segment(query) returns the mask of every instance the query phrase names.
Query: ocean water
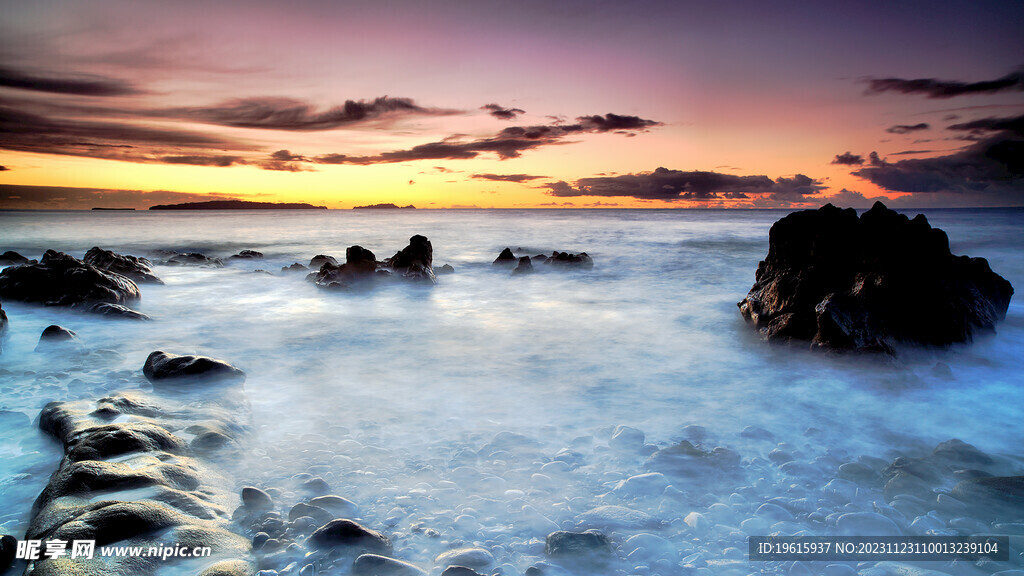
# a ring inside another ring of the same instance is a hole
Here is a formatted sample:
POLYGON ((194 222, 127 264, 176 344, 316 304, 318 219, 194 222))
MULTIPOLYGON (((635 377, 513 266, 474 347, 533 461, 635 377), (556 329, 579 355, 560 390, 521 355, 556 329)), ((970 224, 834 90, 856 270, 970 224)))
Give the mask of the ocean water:
MULTIPOLYGON (((225 268, 154 267, 165 286, 141 285, 143 298, 135 307, 155 320, 131 323, 9 301, 2 302, 12 324, 0 361, 0 408, 25 415, 0 418, 0 528, 24 532, 29 506, 59 459, 60 450, 28 423, 48 401, 147 387, 140 368, 149 352, 199 353, 223 359, 245 370, 253 431, 243 459, 225 464, 239 483, 279 488, 282 502, 295 503, 302 497, 289 478, 306 472, 321 477, 339 494, 359 503, 362 521, 393 536, 398 557, 428 568, 435 555, 459 545, 487 547, 507 575, 544 561, 543 536, 557 528, 604 527, 620 557, 606 573, 672 574, 684 562, 743 560, 736 530, 702 531, 682 521, 691 512, 707 513, 709 502, 738 494, 751 505, 795 491, 786 477, 752 473, 731 486, 691 486, 679 480, 635 493, 614 490, 620 481, 643 472, 643 455, 688 438, 737 451, 746 463, 763 463, 772 449, 783 448, 823 467, 867 455, 885 459, 928 451, 939 442, 956 437, 989 453, 1019 459, 1024 430, 1019 424, 1024 400, 1024 306, 1016 296, 998 332, 946 350, 906 348, 894 359, 814 353, 801 346, 766 345, 740 317, 736 304, 750 288, 758 261, 767 254, 768 229, 785 211, 539 211, 0 212, 0 247, 37 259, 49 247, 81 257, 92 245, 138 256, 159 250, 196 251, 225 259, 225 268), (411 235, 424 234, 433 243, 435 268, 448 262, 457 270, 431 287, 394 284, 356 292, 327 292, 280 268, 324 253, 343 260, 345 248, 358 243, 384 259, 405 246, 411 235), (596 263, 591 271, 548 271, 516 277, 490 263, 505 246, 523 254, 587 251, 596 263), (52 323, 72 328, 92 353, 87 360, 58 359, 32 352, 42 330, 52 323), (653 534, 669 544, 657 553, 629 538, 652 531, 586 515, 602 505, 624 506, 662 522, 653 534), (648 448, 626 455, 606 446, 617 425, 641 430, 648 448), (264 252, 264 260, 226 260, 242 248, 264 252), (573 454, 572 466, 548 465, 565 449, 573 454), (482 447, 501 447, 498 457, 484 457, 482 447), (764 432, 740 434, 749 425, 764 432)), ((1024 210, 932 210, 925 215, 948 233, 953 253, 983 257, 1019 290, 1024 286, 1024 210)))

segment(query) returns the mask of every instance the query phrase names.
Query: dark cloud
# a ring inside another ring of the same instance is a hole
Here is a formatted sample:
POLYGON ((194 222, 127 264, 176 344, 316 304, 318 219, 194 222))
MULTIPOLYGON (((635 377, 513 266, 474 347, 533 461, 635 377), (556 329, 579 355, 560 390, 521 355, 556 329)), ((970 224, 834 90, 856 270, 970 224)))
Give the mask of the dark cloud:
POLYGON ((90 209, 94 207, 108 207, 145 209, 152 205, 214 200, 237 199, 236 197, 215 193, 207 194, 166 191, 150 191, 92 188, 32 186, 0 184, 0 208, 9 209, 45 209, 49 208, 72 209, 90 209))
POLYGON ((934 152, 931 150, 905 150, 907 151, 902 151, 890 153, 890 155, 894 156, 903 155, 913 155, 924 154, 934 152))
POLYGON ((928 123, 919 123, 914 125, 894 125, 887 129, 886 132, 897 134, 906 134, 918 131, 931 129, 928 123))
POLYGON ((948 126, 948 130, 967 131, 978 134, 989 132, 1007 131, 1017 136, 1024 136, 1024 115, 1020 116, 1007 118, 985 118, 976 120, 969 122, 956 124, 948 126))
POLYGON ((282 149, 271 154, 271 159, 276 161, 287 162, 297 161, 306 162, 310 161, 307 158, 301 155, 293 154, 288 150, 282 149))
POLYGON ((420 160, 471 159, 483 153, 494 153, 501 159, 518 158, 525 151, 548 145, 563 144, 566 137, 574 134, 601 133, 612 131, 633 133, 663 124, 634 116, 622 116, 614 114, 607 114, 603 116, 586 116, 577 118, 578 124, 562 125, 515 126, 503 129, 496 136, 469 141, 461 141, 461 135, 452 135, 438 142, 422 144, 406 150, 392 151, 370 156, 354 156, 342 154, 329 154, 316 157, 313 161, 326 164, 343 164, 366 165, 420 160))
POLYGON ((106 97, 139 94, 143 92, 123 80, 94 76, 72 78, 50 77, 22 72, 7 68, 0 68, 0 87, 7 87, 42 92, 71 95, 106 97))
POLYGON ((201 166, 227 167, 236 164, 245 164, 244 160, 240 157, 236 156, 226 156, 222 155, 218 156, 196 155, 184 155, 182 156, 164 156, 159 158, 159 162, 170 164, 179 164, 201 166))
POLYGON ((950 155, 932 158, 902 160, 892 163, 882 159, 874 151, 870 156, 870 165, 853 173, 889 191, 917 193, 937 193, 941 192, 964 193, 992 192, 1013 194, 1019 196, 1024 192, 1024 142, 1021 131, 1021 118, 996 119, 992 118, 963 124, 951 129, 975 131, 995 131, 991 135, 950 155))
POLYGON ((473 174, 471 178, 478 179, 520 183, 532 180, 539 179, 548 178, 547 176, 520 174, 509 174, 505 175, 495 174, 473 174))
POLYGON ((544 185, 550 195, 561 197, 588 196, 621 197, 631 197, 639 199, 672 201, 687 200, 712 200, 724 198, 746 198, 752 195, 767 196, 777 199, 791 199, 816 194, 826 188, 821 183, 801 174, 790 177, 781 177, 773 180, 764 175, 744 176, 701 171, 680 171, 659 167, 654 172, 622 175, 613 177, 595 177, 578 179, 574 185, 561 181, 544 185))
POLYGON ((327 130, 388 117, 392 118, 410 115, 452 115, 458 111, 421 107, 408 98, 392 98, 385 96, 369 101, 347 101, 342 105, 318 112, 312 104, 289 98, 249 98, 233 100, 209 107, 193 107, 148 111, 154 116, 172 117, 231 127, 294 131, 310 131, 327 130))
POLYGON ((845 153, 836 155, 831 164, 846 165, 861 165, 865 162, 862 156, 853 154, 849 151, 845 153))
POLYGON ((0 172, 4 171, 8 171, 11 170, 7 167, 2 165, 0 165, 0 172))
POLYGON ((495 103, 491 103, 481 107, 481 110, 486 110, 494 117, 503 120, 514 120, 518 115, 526 113, 524 110, 516 108, 505 108, 495 103))
POLYGON ((978 94, 987 94, 1008 91, 1024 91, 1024 72, 1017 71, 995 80, 968 83, 957 81, 939 80, 931 78, 913 79, 887 78, 870 78, 865 81, 869 84, 864 94, 876 94, 892 91, 904 94, 923 94, 930 98, 949 98, 963 95, 978 94))

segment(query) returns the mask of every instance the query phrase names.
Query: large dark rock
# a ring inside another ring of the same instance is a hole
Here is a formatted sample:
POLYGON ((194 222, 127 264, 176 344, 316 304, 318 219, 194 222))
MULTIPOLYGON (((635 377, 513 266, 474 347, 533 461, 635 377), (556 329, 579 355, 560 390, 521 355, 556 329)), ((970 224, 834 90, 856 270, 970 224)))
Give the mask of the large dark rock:
POLYGON ((234 381, 244 381, 245 375, 243 371, 223 361, 203 356, 169 354, 161 351, 155 351, 149 355, 143 368, 143 372, 147 379, 155 384, 170 381, 227 380, 234 381))
POLYGON ((125 276, 139 283, 146 283, 163 284, 163 281, 154 275, 152 269, 153 263, 145 258, 128 255, 120 255, 108 250, 93 246, 85 255, 83 261, 87 264, 125 276))
POLYGON ((309 268, 320 269, 323 265, 328 263, 337 266, 338 264, 337 260, 333 257, 328 255, 317 255, 312 258, 309 265, 309 268))
POLYGON ((555 267, 586 269, 592 269, 594 265, 592 258, 586 252, 582 252, 578 254, 573 254, 565 252, 560 252, 554 251, 551 256, 544 260, 544 264, 551 265, 555 267))
POLYGON ((26 257, 14 251, 7 251, 0 255, 0 266, 18 265, 30 263, 30 260, 26 257))
POLYGON ((230 259, 264 259, 264 254, 260 252, 246 249, 247 250, 242 250, 238 253, 230 257, 230 259))
POLYGON ((515 256, 510 248, 507 246, 491 264, 495 266, 505 266, 510 267, 516 265, 518 260, 515 256))
POLYGON ((567 556, 609 555, 611 551, 611 545, 606 535, 594 530, 582 532, 558 531, 549 534, 546 539, 545 554, 552 557, 567 556))
POLYGON ((219 258, 209 257, 201 253, 181 253, 171 257, 166 261, 166 265, 215 267, 224 267, 223 263, 219 258))
POLYGON ((355 283, 359 283, 374 279, 377 268, 376 256, 369 250, 357 245, 346 248, 346 263, 338 265, 326 260, 316 272, 311 273, 307 278, 323 288, 347 288, 355 283))
POLYGON ((404 248, 387 261, 386 265, 392 269, 395 274, 404 279, 414 281, 436 283, 436 278, 432 266, 432 245, 426 237, 421 235, 415 235, 410 238, 408 246, 404 248))
POLYGON ((28 264, 4 269, 0 274, 0 296, 19 301, 44 303, 50 305, 76 306, 84 303, 103 302, 122 304, 137 300, 141 297, 138 286, 129 278, 85 263, 64 253, 48 250, 38 264, 28 264))
POLYGON ((388 554, 392 548, 390 540, 380 533, 365 527, 351 520, 343 519, 335 519, 318 528, 309 538, 309 542, 317 548, 325 549, 339 547, 353 548, 364 552, 388 554))
POLYGON ((39 340, 35 349, 36 352, 41 352, 60 349, 65 349, 70 346, 76 345, 78 341, 77 334, 73 331, 58 325, 51 325, 44 329, 40 336, 39 340))
POLYGON ((518 264, 512 272, 513 275, 518 275, 529 274, 536 271, 532 265, 531 258, 528 256, 524 256, 518 259, 518 264))
POLYGON ((831 349, 892 352, 894 344, 902 342, 941 346, 970 340, 976 332, 992 330, 1005 317, 1013 289, 1009 282, 993 272, 985 259, 951 255, 946 233, 929 225, 923 214, 910 219, 878 203, 858 218, 854 209, 841 210, 829 204, 817 210, 794 212, 775 223, 770 230, 768 255, 758 266, 753 287, 739 306, 742 314, 768 340, 806 340, 816 347, 831 349))
POLYGON ((17 539, 13 536, 5 534, 0 539, 0 574, 6 571, 8 567, 12 564, 16 554, 17 543, 17 539))

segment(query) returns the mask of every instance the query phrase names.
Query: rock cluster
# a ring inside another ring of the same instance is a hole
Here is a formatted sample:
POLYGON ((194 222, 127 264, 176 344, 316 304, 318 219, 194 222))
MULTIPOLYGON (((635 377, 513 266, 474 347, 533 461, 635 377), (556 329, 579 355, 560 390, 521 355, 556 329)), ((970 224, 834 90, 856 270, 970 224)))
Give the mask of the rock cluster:
POLYGON ((416 235, 411 237, 408 245, 393 256, 383 261, 378 261, 373 252, 361 246, 355 245, 346 249, 346 261, 340 265, 332 256, 318 255, 311 260, 310 267, 318 269, 314 272, 308 275, 307 279, 326 289, 347 289, 359 286, 366 286, 371 282, 394 279, 433 284, 437 281, 432 266, 432 247, 430 241, 424 236, 416 235))
POLYGON ((93 266, 64 253, 48 250, 39 263, 6 268, 0 274, 0 296, 19 301, 43 303, 49 305, 75 306, 87 303, 104 302, 116 304, 125 304, 138 300, 141 296, 138 286, 128 277, 93 266))
POLYGON ((757 268, 753 288, 738 305, 743 316, 768 340, 809 340, 814 347, 841 350, 892 352, 897 343, 914 343, 939 346, 968 341, 979 331, 993 330, 997 322, 1005 317, 1013 289, 1009 282, 993 272, 985 259, 951 255, 946 233, 929 225, 923 214, 911 219, 878 203, 858 218, 854 209, 841 210, 829 204, 817 210, 794 212, 775 223, 770 230, 768 255, 757 268))
MULTIPOLYGON (((593 259, 585 252, 574 254, 566 252, 553 251, 549 257, 542 254, 531 256, 526 255, 517 257, 511 248, 506 247, 492 263, 493 266, 513 268, 513 275, 526 274, 535 270, 533 264, 541 264, 550 266, 554 269, 581 269, 588 270, 594 267, 593 259)), ((516 250, 522 252, 522 247, 516 250)))
POLYGON ((120 255, 108 250, 93 246, 85 255, 83 261, 87 264, 125 276, 138 283, 144 283, 163 284, 163 281, 154 275, 152 269, 153 263, 146 258, 127 255, 120 255))

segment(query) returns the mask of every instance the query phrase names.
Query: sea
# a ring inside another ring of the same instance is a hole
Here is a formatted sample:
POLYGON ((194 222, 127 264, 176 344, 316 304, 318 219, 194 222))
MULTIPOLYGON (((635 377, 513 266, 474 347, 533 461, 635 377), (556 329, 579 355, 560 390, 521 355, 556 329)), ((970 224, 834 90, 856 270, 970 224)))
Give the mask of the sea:
MULTIPOLYGON (((236 484, 274 488, 287 505, 303 498, 288 481, 318 475, 337 493, 360 505, 360 521, 393 537, 395 556, 429 570, 436 555, 458 546, 482 547, 505 576, 539 566, 543 574, 561 574, 557 560, 544 556, 545 537, 551 530, 597 528, 610 537, 615 559, 594 574, 821 573, 822 567, 747 561, 745 536, 767 527, 747 522, 760 504, 775 498, 816 498, 841 462, 926 454, 939 443, 955 438, 1022 465, 1024 388, 1024 306, 1018 292, 997 331, 945 349, 903 347, 894 357, 814 352, 805 344, 766 344, 741 317, 736 304, 745 296, 768 249, 768 230, 787 210, 260 210, 256 211, 0 211, 0 248, 38 259, 49 248, 81 258, 91 246, 151 258, 164 285, 143 284, 135 309, 152 317, 150 322, 114 320, 63 308, 2 301, 11 324, 0 362, 0 531, 22 536, 33 501, 60 460, 62 448, 36 428, 39 411, 48 402, 150 387, 140 370, 152 350, 217 357, 245 370, 250 431, 240 457, 224 465, 236 484), (343 261, 347 246, 361 245, 383 260, 404 247, 415 233, 430 238, 436 268, 448 263, 455 269, 432 286, 393 283, 355 291, 327 291, 282 268, 323 253, 343 261), (721 446, 738 453, 748 474, 727 486, 664 477, 624 483, 647 472, 645 457, 684 440, 706 448, 721 446), (595 262, 592 270, 561 270, 538 264, 536 274, 516 275, 491 263, 506 246, 519 255, 586 252, 595 262), (33 352, 43 329, 54 323, 76 331, 82 347, 105 351, 86 362, 33 352), (771 468, 773 450, 820 469, 821 482, 795 480, 771 468), (224 267, 166 266, 160 259, 169 252, 198 252, 223 259, 224 267), (611 448, 613 434, 643 434, 633 453, 611 448), (241 250, 260 251, 263 259, 230 259, 241 250)), ((987 258, 991 268, 1021 290, 1024 285, 1024 209, 926 210, 929 222, 947 232, 953 253, 987 258)), ((873 493, 845 504, 847 510, 873 511, 873 493)), ((798 513, 789 529, 816 532, 798 513)), ((975 574, 966 568, 934 566, 942 572, 975 574)))

